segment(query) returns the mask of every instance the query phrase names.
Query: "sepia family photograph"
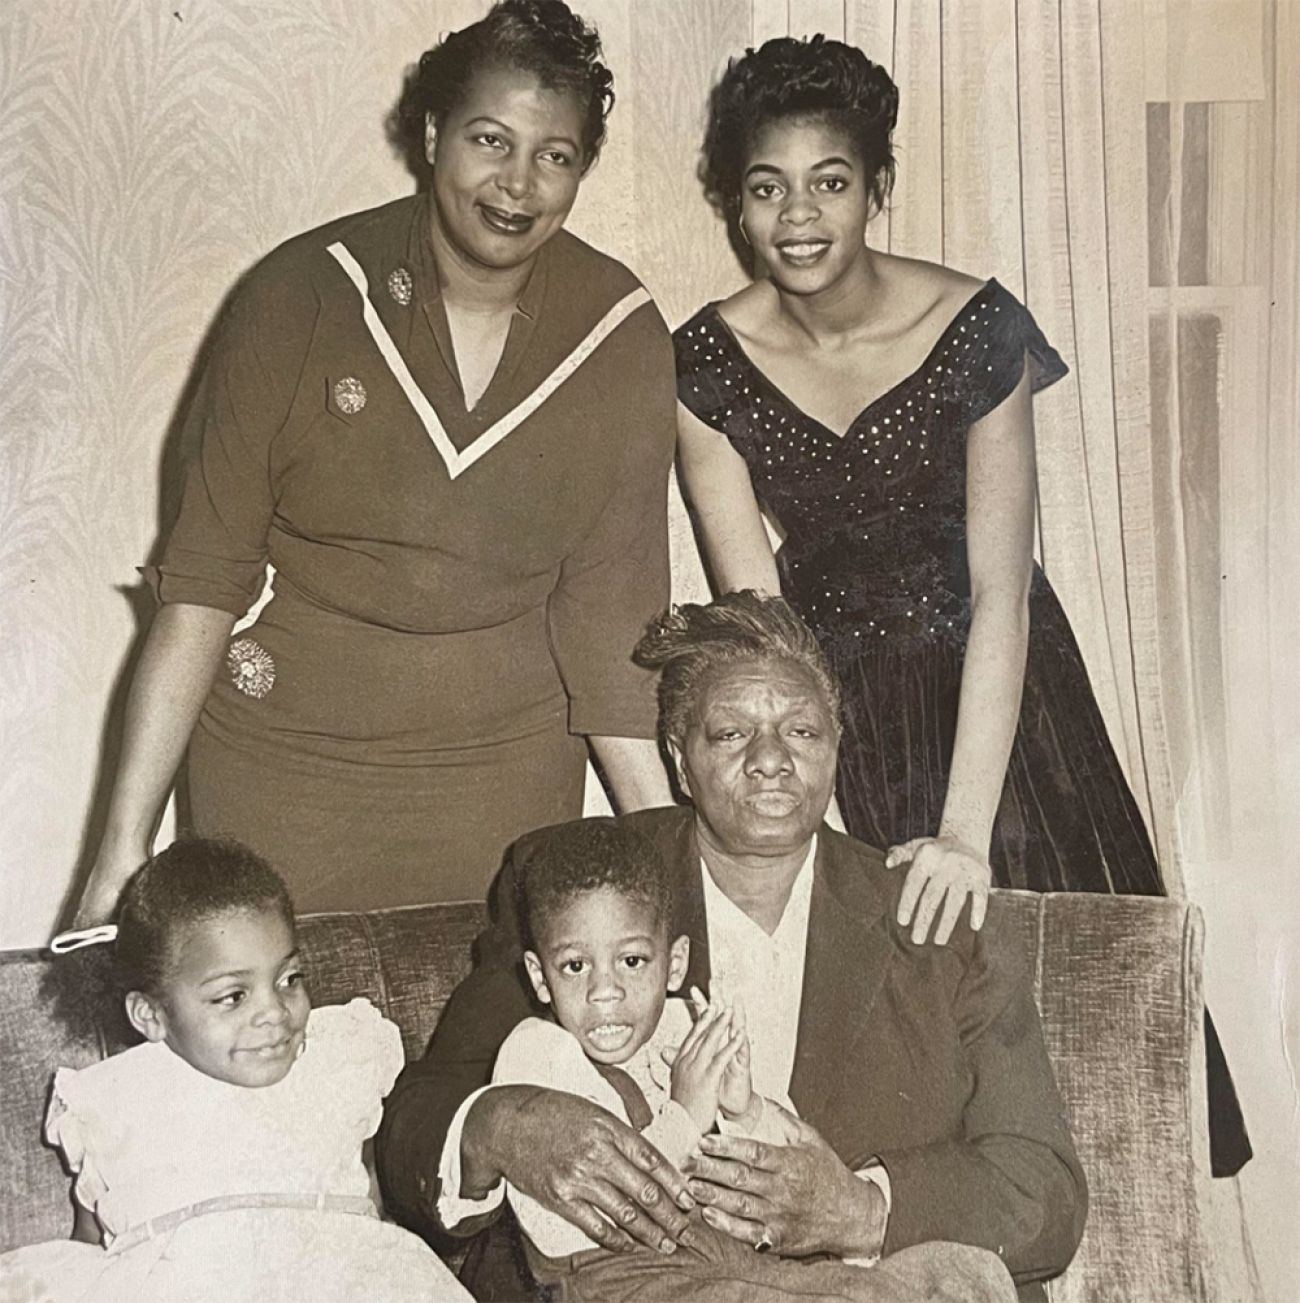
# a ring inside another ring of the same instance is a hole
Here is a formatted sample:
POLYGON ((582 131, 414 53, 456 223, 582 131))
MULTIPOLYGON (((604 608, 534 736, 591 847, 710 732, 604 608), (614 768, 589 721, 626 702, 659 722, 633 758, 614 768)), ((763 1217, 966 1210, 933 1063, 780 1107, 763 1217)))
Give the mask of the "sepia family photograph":
POLYGON ((0 1303, 422 1303, 426 1300, 1287 1303, 1300 1273, 1300 887, 1300 4, 1295 0, 9 0, 0 13, 0 827, 0 1303))

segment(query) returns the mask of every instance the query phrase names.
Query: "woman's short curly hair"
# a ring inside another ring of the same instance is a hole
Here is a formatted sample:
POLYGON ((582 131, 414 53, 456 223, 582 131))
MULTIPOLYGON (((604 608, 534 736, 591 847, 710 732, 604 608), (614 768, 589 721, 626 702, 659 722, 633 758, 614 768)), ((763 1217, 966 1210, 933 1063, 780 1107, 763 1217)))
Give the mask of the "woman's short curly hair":
POLYGON ((888 73, 854 46, 818 34, 806 39, 775 38, 731 61, 712 92, 700 172, 709 201, 731 214, 739 208, 744 167, 759 132, 770 123, 787 118, 814 118, 826 121, 851 136, 869 179, 873 211, 880 211, 892 188, 895 174, 892 134, 897 121, 898 89, 888 73))
POLYGON ((613 78, 605 63, 598 33, 561 0, 499 0, 482 20, 445 35, 439 43, 425 52, 408 73, 392 125, 393 134, 413 155, 422 152, 427 115, 440 125, 462 101, 475 77, 488 68, 515 69, 534 74, 546 89, 571 91, 584 108, 582 144, 584 167, 594 162, 605 139, 607 119, 614 103, 613 78))
POLYGON ((838 730, 840 723, 841 698, 839 686, 812 631, 785 598, 764 596, 750 589, 726 594, 711 604, 684 604, 672 607, 656 619, 632 652, 635 663, 660 672, 658 689, 660 737, 666 742, 681 743, 697 714, 700 689, 713 671, 722 666, 761 661, 787 662, 805 668, 818 684, 838 730))

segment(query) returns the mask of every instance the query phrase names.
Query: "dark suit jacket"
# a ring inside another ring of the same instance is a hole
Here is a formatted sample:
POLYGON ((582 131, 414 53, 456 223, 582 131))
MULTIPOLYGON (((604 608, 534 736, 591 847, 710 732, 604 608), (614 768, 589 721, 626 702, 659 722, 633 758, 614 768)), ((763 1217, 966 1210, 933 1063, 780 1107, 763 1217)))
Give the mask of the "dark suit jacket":
MULTIPOLYGON (((1002 940, 996 901, 980 934, 960 926, 947 946, 914 945, 893 918, 904 874, 884 869, 881 853, 823 826, 814 869, 807 954, 791 1099, 851 1169, 878 1157, 888 1170, 893 1189, 885 1252, 933 1239, 981 1245, 1000 1254, 1019 1283, 1046 1278, 1065 1270, 1080 1240, 1086 1213, 1086 1188, 1045 1050, 1029 978, 1002 940)), ((404 1070, 386 1104, 376 1152, 386 1205, 409 1227, 436 1239, 437 1170, 445 1136, 456 1109, 473 1089, 488 1083, 496 1050, 517 1022, 536 1011, 522 967, 512 868, 545 831, 519 841, 497 885, 492 926, 479 938, 475 969, 453 993, 425 1055, 404 1070)), ((709 952, 693 812, 678 806, 624 816, 659 850, 667 871, 678 879, 679 927, 692 938, 687 984, 708 988, 709 952)))

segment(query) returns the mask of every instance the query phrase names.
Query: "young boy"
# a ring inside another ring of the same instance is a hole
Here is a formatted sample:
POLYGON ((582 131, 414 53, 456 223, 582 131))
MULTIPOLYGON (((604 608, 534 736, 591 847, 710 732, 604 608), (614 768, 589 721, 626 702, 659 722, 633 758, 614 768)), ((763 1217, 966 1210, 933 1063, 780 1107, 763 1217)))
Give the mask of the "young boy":
MULTIPOLYGON (((703 1135, 715 1126, 781 1145, 788 1134, 779 1109, 752 1090, 744 1016, 714 989, 712 1001, 693 990, 694 1022, 684 1000, 667 998, 684 983, 690 938, 673 933, 673 903, 658 855, 637 833, 610 820, 587 820, 557 828, 522 868, 517 882, 519 915, 530 944, 523 959, 535 993, 555 1019, 528 1018, 516 1027, 500 1048, 492 1077, 495 1084, 532 1084, 584 1096, 629 1123, 680 1169, 703 1135)), ((797 1260, 762 1254, 697 1220, 690 1244, 667 1256, 645 1248, 617 1253, 601 1249, 580 1230, 507 1183, 507 1197, 523 1231, 532 1273, 564 1303, 705 1303, 772 1303, 849 1300, 855 1303, 919 1303, 924 1300, 1001 1303, 1015 1299, 1010 1278, 992 1253, 960 1245, 919 1245, 869 1268, 830 1258, 797 1260)))
MULTIPOLYGON (((684 1000, 667 998, 684 982, 689 956, 689 937, 672 933, 672 901, 656 852, 636 834, 602 820, 566 825, 529 861, 519 879, 519 912, 531 944, 523 959, 538 1000, 552 1010, 555 1021, 531 1017, 517 1026, 500 1048, 493 1075, 494 1083, 533 1084, 584 1096, 628 1122, 680 1169, 700 1138, 715 1126, 781 1144, 785 1135, 778 1112, 752 1089, 743 1013, 715 994, 711 1003, 694 991, 695 1022, 684 1000)), ((508 1197, 527 1238, 540 1253, 555 1258, 597 1247, 582 1231, 509 1186, 508 1197)))

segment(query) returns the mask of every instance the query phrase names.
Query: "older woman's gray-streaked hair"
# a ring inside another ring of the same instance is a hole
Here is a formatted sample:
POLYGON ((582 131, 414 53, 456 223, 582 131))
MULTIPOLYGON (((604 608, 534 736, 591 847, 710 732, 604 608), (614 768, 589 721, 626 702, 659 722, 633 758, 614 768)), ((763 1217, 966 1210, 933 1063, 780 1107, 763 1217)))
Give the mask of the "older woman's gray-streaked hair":
POLYGON ((718 666, 765 660, 786 661, 806 668, 820 686, 838 731, 840 724, 840 691, 812 631, 784 598, 763 596, 751 589, 727 594, 710 604, 687 604, 671 607, 656 619, 632 652, 635 662, 645 668, 659 670, 659 729, 664 739, 680 742, 693 715, 700 683, 718 666))

